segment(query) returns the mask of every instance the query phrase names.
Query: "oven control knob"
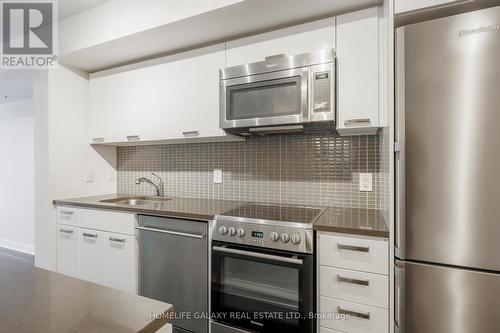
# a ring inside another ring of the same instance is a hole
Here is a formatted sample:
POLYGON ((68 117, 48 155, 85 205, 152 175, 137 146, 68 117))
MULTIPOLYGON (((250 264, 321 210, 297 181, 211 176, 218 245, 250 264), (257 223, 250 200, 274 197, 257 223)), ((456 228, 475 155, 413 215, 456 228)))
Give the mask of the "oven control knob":
POLYGON ((280 236, 281 241, 282 243, 286 243, 289 242, 290 238, 290 236, 286 233, 282 233, 280 236))
POLYGON ((245 230, 241 228, 238 228, 237 231, 237 236, 240 237, 240 238, 245 236, 245 230))
POLYGON ((236 234, 236 229, 233 227, 231 227, 227 230, 229 231, 229 235, 231 236, 235 236, 236 234))
POLYGON ((223 226, 221 226, 220 228, 219 226, 219 230, 218 228, 220 234, 222 235, 226 235, 228 231, 227 227, 223 226))
POLYGON ((272 232, 270 235, 271 240, 274 242, 278 241, 280 238, 279 234, 276 232, 272 232))
POLYGON ((296 234, 297 235, 293 235, 291 238, 291 240, 292 244, 296 245, 300 243, 301 242, 301 238, 300 236, 296 234))

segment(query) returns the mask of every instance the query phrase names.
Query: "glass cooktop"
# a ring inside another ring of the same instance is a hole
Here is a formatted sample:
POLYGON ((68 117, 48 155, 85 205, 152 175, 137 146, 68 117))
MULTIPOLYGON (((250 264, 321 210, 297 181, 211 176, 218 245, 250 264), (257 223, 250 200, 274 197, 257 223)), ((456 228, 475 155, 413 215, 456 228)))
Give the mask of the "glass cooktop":
POLYGON ((281 222, 308 223, 313 223, 322 211, 322 209, 318 208, 298 206, 282 206, 274 205, 256 204, 252 203, 232 210, 221 215, 226 216, 252 219, 278 221, 281 222))

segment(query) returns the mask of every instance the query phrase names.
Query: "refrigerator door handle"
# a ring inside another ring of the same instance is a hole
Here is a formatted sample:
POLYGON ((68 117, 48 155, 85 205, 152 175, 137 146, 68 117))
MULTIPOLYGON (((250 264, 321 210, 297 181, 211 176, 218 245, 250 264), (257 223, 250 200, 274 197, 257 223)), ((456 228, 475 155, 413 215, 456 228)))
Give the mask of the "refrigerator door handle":
POLYGON ((395 121, 395 140, 399 149, 394 155, 395 171, 395 203, 396 207, 395 222, 395 257, 402 259, 406 259, 405 252, 405 48, 404 27, 397 29, 396 34, 396 80, 395 84, 396 92, 395 121))
POLYGON ((405 331, 404 321, 405 315, 405 271, 404 262, 399 261, 397 260, 395 264, 394 289, 394 307, 395 311, 394 316, 394 333, 404 333, 405 331))

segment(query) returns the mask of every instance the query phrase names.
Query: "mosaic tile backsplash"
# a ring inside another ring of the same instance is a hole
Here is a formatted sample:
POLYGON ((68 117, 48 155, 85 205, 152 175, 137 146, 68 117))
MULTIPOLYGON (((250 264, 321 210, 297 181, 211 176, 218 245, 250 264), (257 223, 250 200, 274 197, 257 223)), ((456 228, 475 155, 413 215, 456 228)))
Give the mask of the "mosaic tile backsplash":
POLYGON ((135 185, 135 180, 140 177, 151 177, 151 172, 158 174, 164 181, 163 192, 165 196, 171 196, 291 204, 368 208, 380 209, 388 194, 388 173, 380 159, 382 153, 380 136, 366 136, 342 137, 335 134, 299 134, 248 138, 243 142, 223 142, 124 147, 119 147, 117 153, 117 188, 119 194, 154 195, 154 189, 148 184, 135 185), (373 173, 373 192, 359 192, 359 173, 373 173), (213 184, 213 169, 222 169, 223 180, 222 184, 213 184))

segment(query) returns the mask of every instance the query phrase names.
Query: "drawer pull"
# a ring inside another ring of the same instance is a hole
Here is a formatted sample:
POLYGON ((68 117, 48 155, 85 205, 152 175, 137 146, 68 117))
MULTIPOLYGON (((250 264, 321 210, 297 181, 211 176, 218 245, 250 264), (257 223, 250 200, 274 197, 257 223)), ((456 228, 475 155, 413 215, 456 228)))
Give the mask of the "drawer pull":
POLYGON ((122 238, 123 239, 112 237, 111 237, 108 239, 112 242, 123 243, 125 243, 126 239, 122 238))
POLYGON ((343 309, 339 306, 338 307, 338 313, 342 315, 347 315, 363 319, 369 320, 370 318, 370 312, 366 313, 362 313, 354 311, 343 309))
POLYGON ((337 246, 339 250, 346 250, 360 252, 368 253, 369 252, 369 248, 367 245, 367 247, 348 245, 338 243, 337 246))
POLYGON ((339 275, 337 275, 337 281, 347 283, 359 285, 365 286, 369 286, 369 280, 362 280, 350 278, 343 277, 339 275))
POLYGON ((344 125, 347 126, 360 125, 365 124, 369 125, 371 123, 370 119, 366 118, 368 119, 352 119, 346 120, 344 121, 344 125))
POLYGON ((95 239, 99 237, 98 236, 97 234, 84 233, 82 234, 84 237, 93 238, 95 239))
POLYGON ((185 136, 199 136, 199 131, 197 130, 193 130, 195 131, 184 131, 181 133, 185 136))
POLYGON ((138 135, 131 135, 126 137, 128 141, 140 141, 140 136, 138 135))
POLYGON ((75 213, 72 211, 68 211, 62 210, 61 209, 60 214, 67 215, 72 215, 75 213))
POLYGON ((101 143, 105 142, 105 138, 103 137, 98 137, 94 138, 91 140, 95 143, 101 143))
POLYGON ((62 233, 69 234, 73 234, 74 232, 74 230, 64 229, 60 229, 58 230, 62 233))

